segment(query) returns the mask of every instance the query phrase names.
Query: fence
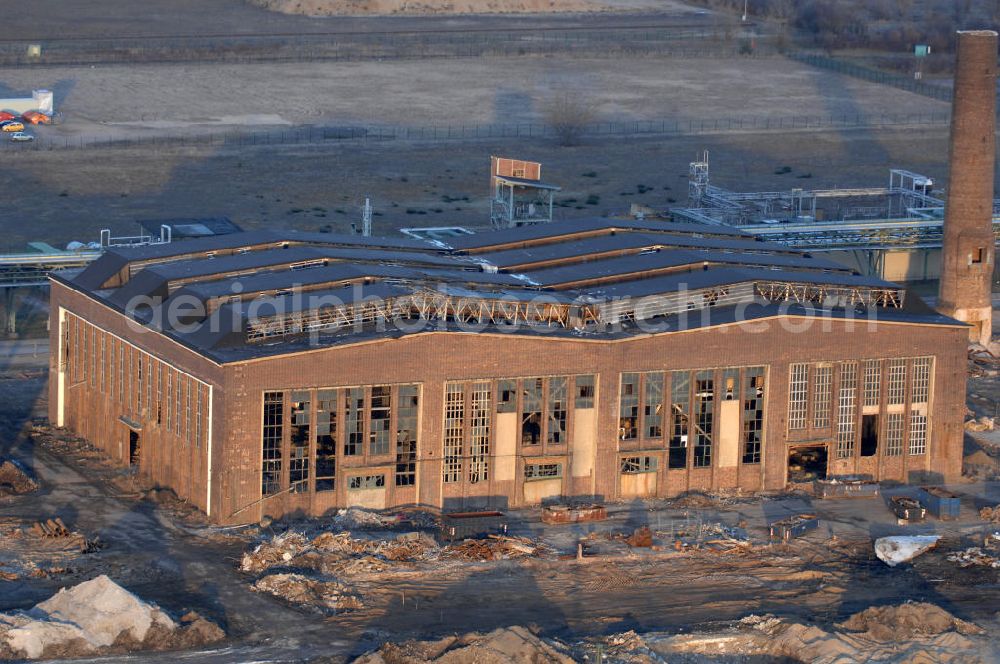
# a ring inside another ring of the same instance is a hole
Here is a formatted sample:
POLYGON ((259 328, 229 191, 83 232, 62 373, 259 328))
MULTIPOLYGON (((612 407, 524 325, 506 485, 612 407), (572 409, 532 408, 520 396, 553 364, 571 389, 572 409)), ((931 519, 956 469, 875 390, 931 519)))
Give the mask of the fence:
MULTIPOLYGON (((93 136, 65 137, 40 135, 31 143, 0 143, 0 151, 102 148, 148 148, 194 146, 236 146, 310 144, 321 144, 333 141, 455 141, 485 139, 560 139, 560 130, 544 123, 519 123, 515 124, 473 124, 430 126, 309 126, 263 131, 237 131, 199 134, 136 136, 93 136)), ((931 114, 785 116, 636 120, 621 120, 587 124, 577 134, 592 138, 655 135, 691 135, 747 131, 751 132, 782 131, 818 131, 844 129, 870 129, 894 127, 946 126, 950 118, 949 113, 931 114)))
POLYGON ((950 87, 936 85, 924 82, 902 75, 873 69, 849 62, 821 55, 797 52, 786 54, 791 59, 816 67, 833 71, 837 73, 888 86, 940 100, 950 102, 952 98, 952 91, 950 87))

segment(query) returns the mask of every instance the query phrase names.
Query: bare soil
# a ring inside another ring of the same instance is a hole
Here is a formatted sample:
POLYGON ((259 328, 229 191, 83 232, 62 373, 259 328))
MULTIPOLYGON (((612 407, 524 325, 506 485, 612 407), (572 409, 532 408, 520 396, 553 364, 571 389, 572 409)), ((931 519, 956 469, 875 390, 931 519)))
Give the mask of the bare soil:
POLYGON ((424 15, 540 13, 629 11, 646 10, 675 10, 687 8, 682 3, 669 0, 248 0, 253 4, 279 12, 312 16, 367 15, 384 15, 407 14, 424 15))

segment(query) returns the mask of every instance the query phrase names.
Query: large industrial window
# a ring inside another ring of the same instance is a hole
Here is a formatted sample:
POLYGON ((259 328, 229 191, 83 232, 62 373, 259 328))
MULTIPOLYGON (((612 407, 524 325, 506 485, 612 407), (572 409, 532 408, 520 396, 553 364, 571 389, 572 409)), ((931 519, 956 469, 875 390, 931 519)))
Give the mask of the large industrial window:
POLYGON ((469 483, 475 483, 489 480, 489 464, 491 425, 491 408, 492 386, 490 382, 479 382, 471 384, 470 415, 470 450, 469 483))
POLYGON ((183 412, 183 391, 181 383, 181 375, 178 371, 175 376, 175 416, 174 420, 175 424, 175 434, 177 437, 181 437, 183 425, 182 424, 183 420, 182 416, 183 412))
POLYGON ((344 456, 354 456, 363 454, 364 430, 364 414, 365 392, 364 388, 349 388, 344 390, 345 398, 345 427, 344 456))
POLYGON ((837 440, 837 458, 848 458, 853 456, 855 447, 856 414, 857 398, 857 363, 849 362, 840 365, 840 385, 838 407, 837 440))
POLYGON ((196 403, 195 424, 196 422, 195 443, 197 448, 201 447, 203 440, 203 422, 202 418, 203 408, 203 402, 205 398, 205 389, 200 383, 195 385, 197 393, 196 396, 197 401, 196 403))
POLYGON ((125 379, 125 346, 124 342, 119 341, 118 346, 118 404, 124 404, 125 379))
POLYGON ((866 360, 864 363, 864 406, 880 406, 881 373, 881 362, 878 360, 866 360))
POLYGON ((756 464, 761 462, 764 412, 765 384, 765 367, 748 367, 745 372, 744 380, 743 411, 742 422, 743 450, 742 463, 747 464, 756 464))
POLYGON ((886 456, 900 456, 902 452, 904 413, 888 413, 886 417, 886 443, 885 452, 886 456))
POLYGON ((498 385, 497 412, 502 413, 512 413, 517 412, 517 380, 499 380, 498 385))
POLYGON ((379 489, 385 487, 385 477, 383 473, 376 475, 354 476, 349 477, 348 488, 351 490, 358 490, 379 489))
POLYGON ((173 393, 172 382, 172 372, 168 367, 166 370, 166 429, 168 433, 172 430, 173 400, 172 391, 173 393))
POLYGON ((107 385, 106 380, 107 368, 106 364, 107 358, 106 348, 107 344, 107 338, 105 334, 101 333, 100 340, 100 363, 101 367, 100 372, 100 392, 107 394, 107 385))
POLYGON ((155 421, 158 426, 162 423, 163 381, 163 366, 161 362, 156 362, 156 396, 155 417, 155 421))
POLYGON ((265 392, 263 407, 262 472, 262 495, 272 495, 278 493, 281 489, 283 424, 284 410, 284 394, 280 392, 265 392))
POLYGON ((799 430, 806 428, 806 422, 808 387, 808 365, 803 363, 791 364, 790 371, 788 425, 789 430, 799 430))
POLYGON ((645 437, 653 439, 662 438, 663 434, 662 422, 663 406, 663 388, 664 374, 660 372, 653 372, 645 375, 645 401, 643 411, 643 424, 645 437))
POLYGON ((740 368, 728 368, 723 371, 722 382, 722 399, 726 401, 737 400, 740 398, 739 382, 740 368))
POLYGON ((143 401, 144 380, 145 378, 143 368, 143 354, 137 352, 135 359, 135 371, 136 375, 135 392, 135 399, 136 407, 135 411, 138 417, 142 413, 143 401))
POLYGON ((190 377, 186 377, 185 384, 185 412, 184 435, 184 439, 186 443, 190 444, 191 440, 191 428, 190 424, 192 411, 192 381, 190 377))
POLYGON ((891 359, 888 363, 888 405, 899 405, 904 404, 905 400, 906 366, 906 360, 902 359, 891 359))
POLYGON ((445 406, 444 437, 443 445, 444 459, 443 479, 445 483, 460 482, 462 474, 462 459, 465 427, 465 402, 464 385, 457 383, 446 385, 445 406))
POLYGON ((544 463, 540 464, 525 464, 525 481, 540 480, 547 480, 562 477, 562 464, 556 463, 544 463))
POLYGON ((911 383, 911 403, 918 404, 928 403, 929 397, 931 358, 927 357, 913 359, 911 383))
POLYGON ((337 390, 317 390, 316 422, 315 492, 333 491, 335 487, 337 435, 337 419, 338 397, 337 390))
POLYGON ((380 456, 389 454, 390 450, 391 386, 373 386, 371 390, 370 428, 370 456, 380 456))
POLYGON ((655 473, 657 469, 657 458, 652 456, 634 456, 630 457, 623 457, 621 460, 620 469, 622 474, 630 474, 655 473))
POLYGON ((926 452, 927 438, 927 416, 916 410, 912 410, 910 418, 909 455, 921 455, 926 452))
POLYGON ((619 423, 619 440, 632 440, 638 437, 638 422, 640 398, 640 375, 636 373, 622 373, 621 378, 621 389, 619 423))
POLYGON ((581 375, 575 377, 576 394, 575 399, 575 408, 582 409, 593 408, 595 396, 595 379, 594 375, 581 375))
POLYGON ((527 446, 539 445, 541 441, 542 409, 543 403, 543 378, 525 379, 523 383, 521 422, 521 444, 527 446))
POLYGON ((91 387, 96 387, 97 365, 97 360, 98 356, 97 351, 97 346, 96 329, 89 325, 88 346, 88 356, 90 359, 90 367, 89 378, 91 387))
POLYGON ((695 441, 693 467, 707 467, 712 465, 712 442, 714 426, 714 371, 699 371, 696 376, 695 399, 696 437, 695 441))
POLYGON ((419 387, 415 385, 404 385, 399 388, 398 396, 396 449, 395 486, 415 486, 416 472, 417 435, 419 408, 419 387))
POLYGON ((565 444, 567 440, 568 390, 566 377, 553 377, 548 379, 548 406, 547 410, 548 420, 546 439, 549 444, 565 444))
POLYGON ((832 365, 815 365, 814 370, 813 417, 813 427, 817 429, 829 428, 831 423, 830 415, 832 390, 832 365))
POLYGON ((668 468, 673 469, 687 468, 689 425, 690 388, 690 374, 685 371, 676 371, 671 373, 671 414, 672 420, 668 456, 668 468))
POLYGON ((309 471, 309 450, 311 431, 310 412, 311 408, 309 392, 305 391, 296 391, 291 393, 291 401, 290 412, 291 418, 290 435, 289 478, 290 490, 295 493, 308 491, 309 471))

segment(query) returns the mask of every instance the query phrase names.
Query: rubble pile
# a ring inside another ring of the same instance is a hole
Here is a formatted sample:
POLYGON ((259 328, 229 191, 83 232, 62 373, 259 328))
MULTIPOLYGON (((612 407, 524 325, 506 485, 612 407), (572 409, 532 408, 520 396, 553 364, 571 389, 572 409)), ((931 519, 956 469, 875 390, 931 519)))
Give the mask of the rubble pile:
POLYGON ((441 557, 445 559, 457 559, 469 561, 486 561, 511 559, 537 555, 540 547, 529 539, 520 537, 491 535, 487 539, 477 540, 468 539, 449 545, 442 550, 441 557))
POLYGON ((874 550, 877 557, 891 567, 907 562, 935 547, 940 539, 940 536, 889 536, 876 539, 874 543, 874 550))
MULTIPOLYGON (((778 659, 816 664, 863 661, 880 661, 936 663, 985 663, 995 661, 1000 652, 978 626, 959 619, 937 606, 924 603, 907 603, 903 605, 872 607, 854 615, 830 632, 813 625, 787 622, 772 615, 749 615, 729 629, 720 632, 677 635, 646 635, 643 642, 660 657, 669 661, 694 655, 743 660, 747 658, 778 659)), ((629 661, 622 656, 618 661, 629 661)))
POLYGON ((995 356, 986 348, 978 344, 972 344, 969 349, 968 354, 968 360, 969 376, 974 378, 983 377, 991 377, 1000 375, 1000 359, 995 356))
POLYGON ((26 611, 0 614, 0 658, 15 659, 52 658, 137 650, 187 648, 222 639, 225 635, 218 626, 192 613, 177 622, 155 605, 146 602, 124 589, 104 575, 62 591, 26 611))
POLYGON ((728 526, 719 522, 708 522, 692 521, 680 524, 668 530, 658 530, 655 534, 658 539, 669 542, 675 551, 700 551, 720 553, 741 553, 749 550, 752 546, 748 533, 742 528, 728 526))
POLYGON ((978 418, 970 418, 964 422, 964 427, 966 431, 975 432, 991 432, 995 430, 995 420, 991 417, 982 416, 978 418))
POLYGON ((43 578, 70 572, 80 556, 102 549, 104 545, 98 538, 89 539, 82 532, 71 530, 58 517, 37 522, 29 525, 16 518, 0 518, 0 580, 11 581, 21 578, 43 578))
POLYGON ((301 574, 289 573, 276 573, 267 575, 257 580, 252 587, 256 592, 266 592, 292 603, 338 612, 362 608, 363 603, 360 597, 335 580, 323 580, 311 578, 301 574))
POLYGON ((1000 556, 986 552, 980 547, 970 547, 962 551, 956 552, 948 556, 946 560, 957 563, 959 567, 966 568, 976 566, 982 566, 1000 569, 1000 556))
POLYGON ((1000 523, 1000 505, 993 507, 983 507, 979 513, 981 519, 992 523, 1000 523))
POLYGON ((512 662, 530 662, 534 664, 573 664, 574 660, 565 645, 550 639, 543 640, 525 627, 515 626, 506 628, 500 628, 486 634, 476 633, 447 637, 434 641, 409 641, 398 644, 386 643, 377 650, 365 654, 354 660, 354 664, 420 664, 430 662, 448 663, 473 662, 480 664, 504 664, 512 662))
POLYGON ((380 571, 388 567, 388 563, 413 562, 433 556, 438 552, 438 545, 433 539, 423 533, 403 533, 391 540, 354 538, 349 532, 322 532, 310 541, 304 533, 288 531, 260 544, 251 552, 244 554, 240 567, 243 572, 258 573, 276 567, 301 567, 313 569, 320 569, 326 573, 342 573, 346 571, 380 571))
POLYGON ((17 495, 21 495, 33 492, 38 489, 38 484, 30 476, 24 467, 15 460, 0 458, 0 497, 17 495))

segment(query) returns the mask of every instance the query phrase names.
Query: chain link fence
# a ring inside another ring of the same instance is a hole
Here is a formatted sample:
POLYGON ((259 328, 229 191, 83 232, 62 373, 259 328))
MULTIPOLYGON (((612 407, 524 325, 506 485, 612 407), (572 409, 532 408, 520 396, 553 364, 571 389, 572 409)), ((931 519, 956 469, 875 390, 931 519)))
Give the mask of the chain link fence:
POLYGON ((792 60, 845 75, 875 83, 892 87, 947 102, 952 102, 952 91, 951 87, 932 84, 899 74, 879 70, 867 67, 854 63, 818 54, 799 52, 785 54, 792 60))

